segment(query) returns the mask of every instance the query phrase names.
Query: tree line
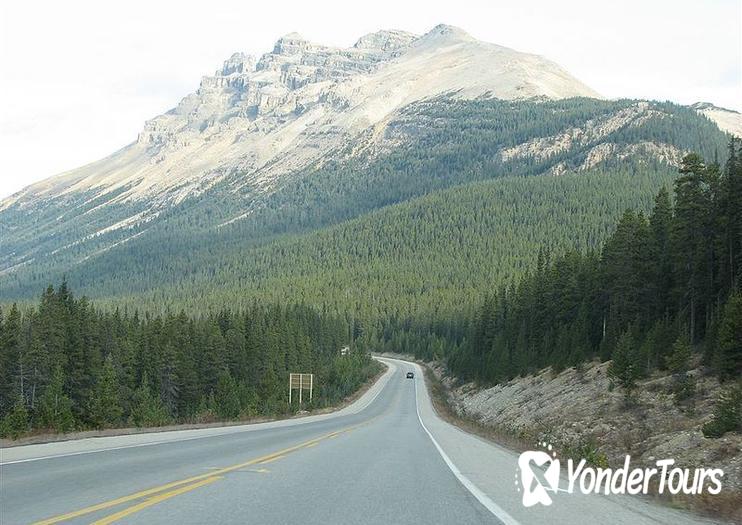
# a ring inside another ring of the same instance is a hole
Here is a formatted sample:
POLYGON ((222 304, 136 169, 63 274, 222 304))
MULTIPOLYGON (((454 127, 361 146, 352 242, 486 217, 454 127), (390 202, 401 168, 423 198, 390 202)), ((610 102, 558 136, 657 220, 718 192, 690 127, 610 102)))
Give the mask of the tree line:
MULTIPOLYGON (((451 370, 463 377, 489 383, 499 382, 549 366, 558 371, 593 358, 613 359, 610 372, 618 383, 630 391, 635 380, 656 368, 667 369, 684 379, 694 348, 701 351, 704 362, 724 380, 742 376, 742 294, 739 290, 742 272, 742 153, 737 139, 730 140, 729 157, 723 169, 717 162, 706 163, 697 153, 684 157, 672 196, 666 188, 658 192, 650 215, 627 209, 600 250, 555 255, 545 248, 540 251, 535 269, 524 276, 516 285, 499 287, 488 294, 468 321, 467 336, 448 356, 451 370)), ((678 393, 692 385, 679 380, 678 393)))
MULTIPOLYGON (((357 143, 314 166, 277 178, 275 193, 246 184, 244 173, 234 173, 221 183, 159 213, 156 220, 99 234, 103 224, 120 222, 150 208, 150 204, 129 202, 107 206, 90 195, 68 195, 62 204, 33 210, 34 222, 28 222, 28 210, 12 206, 2 212, 0 232, 5 248, 0 255, 0 268, 20 263, 19 255, 34 258, 33 264, 20 265, 0 277, 0 295, 7 299, 27 300, 50 282, 59 282, 64 273, 76 290, 96 299, 109 298, 159 310, 164 304, 202 314, 206 303, 218 309, 232 289, 229 305, 260 293, 267 280, 299 277, 300 287, 314 287, 318 279, 334 278, 333 260, 310 277, 281 267, 281 249, 303 250, 301 256, 312 256, 313 235, 341 225, 358 226, 352 219, 378 220, 387 210, 392 212, 383 222, 385 240, 369 253, 385 256, 387 244, 403 245, 409 239, 389 221, 413 222, 393 209, 410 202, 399 211, 415 213, 424 206, 446 206, 435 214, 444 237, 465 237, 470 224, 458 224, 468 205, 463 199, 476 199, 473 205, 482 206, 481 190, 493 209, 482 210, 480 232, 501 238, 509 237, 504 246, 530 235, 528 252, 510 257, 526 267, 546 230, 564 246, 571 241, 571 230, 579 228, 579 250, 587 234, 598 244, 606 238, 602 228, 596 231, 593 216, 610 213, 611 224, 627 206, 644 208, 660 180, 668 181, 673 170, 663 158, 642 147, 647 144, 699 152, 709 158, 726 147, 726 135, 712 122, 690 108, 667 103, 626 100, 609 101, 579 98, 550 101, 481 99, 467 100, 446 96, 407 105, 389 125, 386 135, 394 146, 372 154, 357 151, 357 143), (630 156, 614 153, 590 170, 604 180, 580 188, 585 172, 556 182, 548 174, 553 167, 580 170, 596 146, 604 143, 631 150, 630 156), (586 130, 563 151, 556 148, 549 156, 527 155, 504 159, 502 150, 536 139, 572 132, 576 129, 586 130), (525 218, 522 223, 496 220, 504 200, 525 218), (533 215, 535 209, 563 199, 562 191, 570 191, 571 201, 553 206, 559 217, 533 215), (599 125, 607 119, 622 122, 644 107, 643 117, 617 129, 599 125), (583 224, 564 225, 565 211, 590 214, 583 224), (251 259, 273 258, 272 265, 253 277, 251 259), (196 285, 206 300, 191 300, 196 285), (525 226, 530 231, 509 233, 511 229, 525 226), (455 206, 446 205, 448 196, 456 200, 455 206), (58 221, 63 210, 66 221, 58 221), (229 221, 244 214, 243 220, 229 221)), ((510 280, 521 273, 509 263, 477 266, 502 275, 488 281, 510 280)), ((496 247, 478 245, 476 256, 496 255, 496 247)), ((414 264, 431 256, 421 251, 405 262, 414 264)), ((343 249, 353 240, 323 237, 325 243, 336 240, 343 249)), ((393 308, 406 301, 396 297, 383 306, 393 308)), ((436 272, 444 262, 433 260, 430 265, 436 272)), ((385 291, 373 283, 369 283, 373 292, 385 291)), ((352 299, 366 299, 363 292, 352 299)), ((359 246, 367 239, 357 237, 359 246)))
POLYGON ((288 372, 315 373, 314 400, 304 408, 321 407, 344 399, 372 376, 379 367, 368 355, 357 351, 341 357, 340 348, 353 342, 348 321, 302 305, 255 305, 240 312, 226 310, 200 317, 190 317, 184 313, 157 315, 98 310, 85 298, 75 298, 65 282, 56 288, 47 287, 37 307, 22 309, 15 305, 0 315, 0 429, 3 435, 17 436, 30 431, 64 431, 125 426, 149 426, 180 422, 203 422, 278 415, 291 411, 287 404, 288 372))

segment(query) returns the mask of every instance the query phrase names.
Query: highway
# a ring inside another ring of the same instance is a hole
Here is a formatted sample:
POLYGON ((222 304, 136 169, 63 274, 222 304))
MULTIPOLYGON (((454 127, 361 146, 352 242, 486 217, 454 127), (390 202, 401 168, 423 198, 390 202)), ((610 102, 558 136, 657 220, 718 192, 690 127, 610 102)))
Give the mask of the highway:
POLYGON ((4 525, 34 523, 246 524, 387 524, 570 523, 683 524, 703 522, 686 513, 664 508, 634 497, 566 495, 549 507, 524 508, 516 482, 517 454, 466 433, 440 419, 433 410, 419 367, 412 363, 383 359, 390 369, 358 401, 335 413, 259 424, 100 438, 0 449, 0 522, 4 525), (404 379, 406 371, 415 371, 415 379, 404 379))

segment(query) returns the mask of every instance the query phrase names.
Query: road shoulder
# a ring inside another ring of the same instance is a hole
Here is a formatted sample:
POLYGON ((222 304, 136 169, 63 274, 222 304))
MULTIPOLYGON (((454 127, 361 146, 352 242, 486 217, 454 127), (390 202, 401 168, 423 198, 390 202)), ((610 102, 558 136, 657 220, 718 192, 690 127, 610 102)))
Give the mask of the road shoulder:
POLYGON ((424 370, 418 363, 383 357, 384 361, 390 363, 396 362, 401 366, 414 367, 422 388, 418 388, 418 409, 421 421, 432 437, 458 471, 480 491, 488 497, 516 523, 540 524, 575 523, 585 516, 601 516, 601 523, 611 524, 654 525, 658 523, 681 525, 697 523, 714 523, 686 512, 659 506, 637 497, 572 494, 560 495, 551 506, 523 507, 521 500, 522 496, 516 476, 518 469, 518 453, 469 433, 442 419, 435 411, 424 377, 424 370))
POLYGON ((118 435, 102 437, 92 437, 0 448, 0 465, 31 461, 36 461, 50 458, 94 453, 110 450, 156 445, 170 442, 185 441, 229 434, 275 428, 287 427, 320 421, 358 413, 367 407, 383 389, 396 369, 392 363, 370 386, 364 393, 345 406, 331 412, 263 422, 201 428, 192 428, 118 435))

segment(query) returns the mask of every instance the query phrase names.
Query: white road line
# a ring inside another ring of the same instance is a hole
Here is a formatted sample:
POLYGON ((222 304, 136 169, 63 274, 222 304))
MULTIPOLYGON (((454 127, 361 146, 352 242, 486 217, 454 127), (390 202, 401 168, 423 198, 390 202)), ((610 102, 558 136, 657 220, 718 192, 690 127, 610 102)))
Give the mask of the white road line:
POLYGON ((375 395, 363 406, 350 413, 356 414, 369 407, 376 399, 383 390, 396 369, 396 365, 391 365, 395 368, 391 368, 388 363, 384 363, 388 368, 382 377, 370 388, 374 388, 376 385, 380 385, 375 395))
POLYGON ((3 462, 0 462, 0 466, 22 463, 32 462, 51 459, 104 452, 125 449, 142 447, 172 443, 177 443, 199 439, 231 435, 235 434, 240 432, 216 434, 202 436, 196 436, 187 438, 166 440, 111 447, 51 455, 23 459, 3 462))
MULTIPOLYGON (((439 444, 425 425, 420 415, 417 388, 418 380, 414 379, 415 393, 415 401, 417 416, 422 427, 429 437, 448 467, 464 487, 486 508, 505 525, 519 525, 519 522, 511 516, 491 499, 470 480, 465 476, 461 472, 452 461, 439 444)), ((421 371, 420 366, 417 371, 421 371)), ((424 376, 421 380, 424 380, 424 376)))

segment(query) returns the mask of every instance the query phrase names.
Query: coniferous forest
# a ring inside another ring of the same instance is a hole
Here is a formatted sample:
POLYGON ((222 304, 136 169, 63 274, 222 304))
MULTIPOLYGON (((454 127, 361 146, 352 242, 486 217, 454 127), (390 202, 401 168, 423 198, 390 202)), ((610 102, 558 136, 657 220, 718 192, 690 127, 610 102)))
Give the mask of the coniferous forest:
POLYGON ((295 411, 299 406, 287 406, 288 372, 314 373, 316 386, 312 403, 305 402, 301 408, 316 408, 339 402, 354 392, 381 367, 365 353, 353 351, 341 356, 339 350, 349 342, 348 322, 300 305, 280 306, 255 305, 241 313, 224 310, 206 317, 192 318, 183 313, 158 316, 99 311, 85 298, 75 298, 65 282, 44 292, 37 308, 20 310, 16 305, 0 315, 0 394, 1 428, 3 435, 18 436, 30 430, 59 432, 126 426, 151 426, 182 422, 206 422, 278 415, 295 411))
POLYGON ((557 371, 595 357, 614 360, 609 371, 621 386, 630 390, 637 379, 658 368, 681 374, 688 369, 692 348, 700 348, 704 362, 723 379, 738 379, 742 374, 742 295, 740 288, 742 269, 742 154, 736 141, 731 142, 725 168, 692 154, 684 158, 672 195, 664 188, 657 193, 650 215, 627 209, 600 251, 552 253, 546 247, 539 253, 536 267, 513 286, 496 289, 487 294, 469 323, 468 335, 450 355, 449 366, 459 375, 489 383, 504 381, 551 365, 557 371))
MULTIPOLYGON (((317 376, 316 406, 334 403, 358 387, 377 369, 366 353, 391 351, 444 361, 460 378, 496 383, 549 366, 559 370, 594 358, 613 359, 616 382, 627 387, 656 368, 685 368, 694 350, 724 379, 740 376, 740 262, 742 258, 742 154, 735 140, 724 154, 725 133, 690 109, 670 104, 650 103, 662 114, 551 156, 503 162, 502 149, 626 110, 637 102, 569 100, 540 103, 444 99, 418 103, 406 109, 389 133, 414 138, 405 146, 365 160, 341 158, 291 180, 244 222, 227 223, 244 199, 226 189, 218 201, 195 197, 148 230, 126 230, 133 240, 105 248, 92 235, 92 256, 73 242, 65 252, 0 275, 0 416, 6 433, 202 421, 272 415, 286 411, 286 375, 298 367, 317 376), (680 172, 636 145, 673 144, 681 151, 700 151, 684 159, 680 172), (606 141, 635 152, 583 168, 594 146, 606 141), (338 350, 347 344, 357 351, 341 360, 338 350), (557 164, 567 166, 558 176, 548 175, 557 164), (32 300, 50 282, 61 283, 32 300), (72 292, 93 296, 95 306, 72 292)), ((36 242, 16 227, 24 218, 21 210, 0 227, 10 255, 36 242)), ((46 239, 54 242, 73 233, 60 231, 46 239)), ((56 211, 49 209, 43 221, 56 221, 56 211)))

